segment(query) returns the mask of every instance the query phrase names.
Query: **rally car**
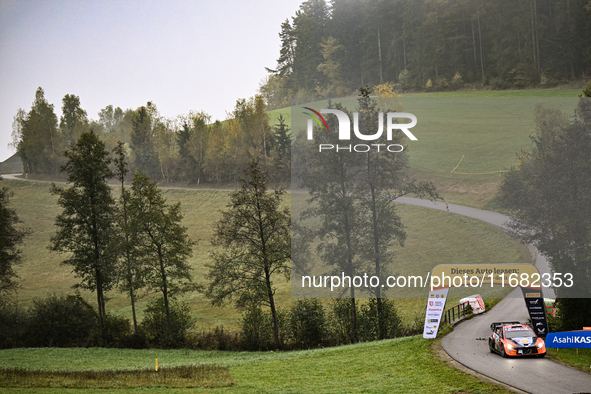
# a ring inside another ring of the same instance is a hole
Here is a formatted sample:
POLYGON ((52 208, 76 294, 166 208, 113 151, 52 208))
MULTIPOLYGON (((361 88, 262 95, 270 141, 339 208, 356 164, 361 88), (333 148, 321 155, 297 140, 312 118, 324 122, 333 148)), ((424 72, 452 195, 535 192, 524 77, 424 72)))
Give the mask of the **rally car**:
POLYGON ((492 333, 488 340, 490 352, 495 352, 504 357, 515 356, 526 356, 526 355, 542 357, 546 356, 546 347, 543 339, 537 336, 535 332, 527 325, 516 322, 495 322, 490 325, 492 333))

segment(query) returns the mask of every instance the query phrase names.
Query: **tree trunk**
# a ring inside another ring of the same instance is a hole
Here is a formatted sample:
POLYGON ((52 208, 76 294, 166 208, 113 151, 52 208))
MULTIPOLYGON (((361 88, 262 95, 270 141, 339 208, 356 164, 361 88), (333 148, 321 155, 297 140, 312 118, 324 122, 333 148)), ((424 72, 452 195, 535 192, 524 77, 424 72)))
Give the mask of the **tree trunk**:
POLYGON ((477 58, 476 42, 475 37, 475 32, 473 24, 473 20, 471 20, 471 24, 473 43, 473 44, 474 63, 476 67, 478 65, 477 58))
POLYGON ((538 72, 541 72, 540 51, 539 44, 539 33, 537 25, 538 25, 537 10, 537 1, 533 0, 534 2, 534 14, 536 41, 537 66, 538 72))
POLYGON ((480 51, 481 71, 482 77, 482 81, 484 84, 485 80, 484 69, 483 60, 482 39, 481 27, 480 23, 479 10, 479 5, 477 0, 477 18, 479 35, 480 51))
POLYGON ((265 269, 265 276, 267 291, 268 289, 269 305, 271 310, 273 321, 273 336, 276 349, 280 349, 281 345, 279 339, 279 326, 278 317, 274 301, 274 297, 271 285, 270 275, 267 269, 265 269))
POLYGON ((124 215, 125 237, 126 246, 125 249, 127 268, 128 279, 130 290, 130 298, 132 310, 132 314, 134 329, 134 334, 138 335, 137 321, 135 305, 135 298, 133 282, 132 261, 131 255, 129 249, 130 246, 129 241, 128 224, 126 198, 124 182, 124 175, 122 175, 121 182, 122 187, 123 211, 124 215))
POLYGON ((160 265, 160 273, 162 281, 162 290, 165 307, 165 309, 169 334, 171 337, 172 333, 172 324, 168 296, 167 277, 164 265, 162 253, 160 245, 158 248, 158 254, 160 265))
POLYGON ((381 42, 380 35, 380 30, 378 25, 378 46, 379 62, 380 82, 380 84, 383 84, 383 79, 382 60, 381 42))
POLYGON ((95 269, 96 285, 97 299, 98 309, 99 325, 101 333, 101 340, 104 339, 105 329, 105 309, 103 292, 102 275, 101 270, 97 268, 95 269))
POLYGON ((406 71, 407 66, 406 49, 405 40, 403 40, 403 58, 404 68, 406 71))

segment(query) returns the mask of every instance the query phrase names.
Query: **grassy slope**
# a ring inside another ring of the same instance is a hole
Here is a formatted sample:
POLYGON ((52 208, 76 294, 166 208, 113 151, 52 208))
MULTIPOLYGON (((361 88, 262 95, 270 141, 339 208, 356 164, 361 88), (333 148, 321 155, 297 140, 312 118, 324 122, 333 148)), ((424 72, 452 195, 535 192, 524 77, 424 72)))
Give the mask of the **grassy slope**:
MULTIPOLYGON (((412 130, 419 141, 407 141, 410 154, 410 168, 417 178, 429 180, 436 183, 447 201, 482 208, 497 209, 492 201, 500 183, 503 172, 516 164, 516 153, 531 146, 530 135, 534 134, 533 110, 537 103, 560 108, 571 116, 581 89, 542 89, 538 90, 423 93, 403 95, 400 99, 405 111, 417 115, 418 123, 412 130), (450 175, 461 159, 461 165, 450 175)), ((274 123, 279 115, 291 121, 290 107, 269 112, 274 123)), ((338 100, 349 108, 355 108, 355 97, 338 100)), ((326 108, 326 100, 309 104, 313 109, 326 108)))
POLYGON ((553 360, 578 369, 587 373, 591 373, 591 349, 560 349, 548 348, 548 357, 553 360))
MULTIPOLYGON (((23 367, 34 369, 84 370, 90 368, 94 370, 113 369, 148 368, 153 367, 156 357, 160 367, 182 365, 213 364, 229 367, 235 387, 221 389, 168 389, 166 393, 211 392, 246 393, 260 392, 319 393, 359 393, 363 392, 384 393, 410 392, 417 393, 455 393, 460 392, 483 393, 504 393, 505 391, 452 368, 432 355, 430 348, 431 342, 418 337, 405 338, 316 350, 289 352, 214 352, 179 350, 55 349, 16 349, 0 351, 0 366, 23 367)), ((7 393, 67 392, 71 390, 29 389, 25 390, 3 389, 7 393)), ((76 393, 95 392, 92 390, 75 390, 76 393)), ((141 391, 158 392, 158 387, 141 391)), ((113 392, 126 393, 132 390, 118 390, 113 392)), ((101 394, 111 391, 101 390, 101 394)))
MULTIPOLYGON (((527 257, 520 246, 506 234, 497 229, 474 220, 433 210, 409 206, 400 204, 399 210, 405 224, 408 237, 404 248, 397 248, 397 257, 391 272, 398 274, 425 275, 435 264, 452 263, 489 263, 496 262, 515 263, 524 262, 527 257)), ((47 248, 51 236, 54 232, 53 223, 59 209, 55 204, 56 198, 48 193, 49 184, 6 180, 2 183, 13 190, 15 195, 11 202, 24 224, 34 230, 23 246, 24 263, 18 267, 21 286, 18 293, 21 301, 29 304, 34 297, 42 297, 49 293, 72 293, 71 286, 77 282, 69 266, 59 264, 66 256, 50 252, 47 248)), ((163 195, 171 202, 181 201, 185 217, 183 223, 189 230, 190 237, 199 242, 189 263, 194 269, 194 281, 203 283, 206 270, 204 266, 209 260, 209 253, 212 249, 209 241, 212 234, 212 223, 217 220, 228 201, 228 192, 199 190, 164 190, 163 195)), ((222 308, 212 307, 201 293, 191 293, 185 297, 198 320, 198 327, 205 328, 221 325, 235 327, 240 316, 232 306, 222 308)), ((130 307, 126 296, 112 291, 107 306, 108 310, 117 314, 130 315, 130 307)), ((401 312, 406 321, 413 321, 417 315, 424 312, 423 302, 409 301, 399 301, 401 312)), ((279 280, 277 294, 279 307, 286 307, 291 303, 289 283, 279 280)), ((294 203, 299 206, 306 205, 304 194, 296 194, 294 203)), ((94 305, 94 294, 84 290, 83 295, 94 305)), ((147 297, 140 301, 139 310, 143 310, 147 297)), ((407 292, 396 294, 400 297, 408 297, 407 292)), ((422 297, 422 292, 415 295, 422 297)))

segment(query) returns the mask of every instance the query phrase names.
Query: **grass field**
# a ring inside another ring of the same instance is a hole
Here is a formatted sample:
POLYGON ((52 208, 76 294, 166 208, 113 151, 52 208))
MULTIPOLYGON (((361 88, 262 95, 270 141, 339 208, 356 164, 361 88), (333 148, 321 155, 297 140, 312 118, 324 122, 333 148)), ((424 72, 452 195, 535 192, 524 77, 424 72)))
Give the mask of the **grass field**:
MULTIPOLYGON (((424 276, 434 265, 448 263, 514 263, 527 262, 528 253, 504 232, 475 220, 443 212, 400 204, 399 211, 406 226, 407 236, 405 247, 396 249, 397 253, 393 272, 406 275, 412 273, 424 276)), ((49 194, 49 184, 4 180, 2 184, 13 190, 15 194, 11 202, 24 224, 33 230, 33 234, 22 244, 24 263, 16 268, 20 278, 19 300, 29 305, 35 297, 42 297, 52 293, 72 293, 71 286, 78 282, 71 272, 71 267, 60 264, 66 256, 51 252, 46 248, 54 231, 53 222, 60 208, 55 205, 56 197, 49 194)), ((185 217, 183 223, 188 228, 190 237, 198 242, 189 264, 194 268, 194 281, 202 284, 206 271, 204 266, 209 260, 209 253, 213 250, 210 241, 212 234, 212 225, 220 216, 228 201, 228 192, 201 190, 171 190, 163 190, 163 195, 171 202, 181 201, 185 217)), ((185 296, 184 300, 188 302, 197 321, 197 329, 206 329, 221 325, 231 329, 237 327, 241 315, 231 306, 222 308, 212 307, 203 294, 195 292, 185 296)), ((424 313, 424 302, 413 300, 397 300, 401 314, 406 322, 411 322, 424 313)), ((127 296, 114 291, 109 293, 107 308, 110 312, 129 317, 131 313, 127 296)), ((287 307, 292 303, 289 282, 278 281, 277 299, 279 307, 287 307)), ((305 205, 306 194, 294 194, 296 205, 305 205)), ((95 294, 83 290, 82 295, 94 306, 95 294)), ((139 301, 139 318, 148 299, 154 296, 148 296, 139 301)), ((397 297, 410 297, 408 293, 398 293, 397 297)), ((413 296, 424 297, 421 292, 413 296)), ((288 194, 286 205, 290 202, 288 194)))
MULTIPOLYGON (((0 367, 18 367, 36 370, 118 370, 136 368, 153 368, 157 357, 159 366, 166 367, 189 365, 215 365, 228 367, 234 386, 217 389, 213 388, 167 389, 167 393, 198 393, 202 392, 247 393, 403 393, 507 393, 504 390, 461 372, 439 360, 431 351, 432 342, 419 337, 408 337, 398 339, 313 350, 288 352, 213 352, 181 350, 157 350, 79 349, 20 349, 0 350, 0 367)), ((39 388, 19 389, 4 387, 1 392, 12 393, 94 393, 99 391, 89 389, 43 389, 39 388)), ((126 389, 109 390, 102 389, 99 393, 133 393, 141 389, 126 389)), ((141 388, 142 392, 159 392, 162 387, 141 388)))
MULTIPOLYGON (((404 110, 417 116, 418 123, 412 130, 419 141, 408 141, 407 149, 410 154, 410 171, 416 178, 434 181, 447 201, 481 208, 498 209, 493 201, 504 172, 517 163, 516 155, 520 150, 531 148, 530 135, 535 133, 534 108, 539 102, 547 106, 560 108, 571 117, 581 89, 540 89, 536 90, 502 91, 446 92, 411 94, 400 97, 404 110)), ((275 122, 280 114, 288 121, 292 120, 291 107, 270 111, 271 122, 275 122)), ((356 97, 335 100, 352 110, 356 108, 356 97)), ((296 130, 303 124, 300 118, 300 106, 295 106, 294 118, 296 130)), ((327 106, 326 100, 305 104, 318 110, 327 106)))

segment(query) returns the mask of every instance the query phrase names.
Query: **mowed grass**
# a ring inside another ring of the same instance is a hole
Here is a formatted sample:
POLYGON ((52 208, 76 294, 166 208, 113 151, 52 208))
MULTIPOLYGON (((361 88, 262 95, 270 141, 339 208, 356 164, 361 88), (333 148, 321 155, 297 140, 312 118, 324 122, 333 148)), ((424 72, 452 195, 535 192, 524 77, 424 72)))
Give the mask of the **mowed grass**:
MULTIPOLYGON (((532 145, 530 137, 535 133, 534 108, 539 102, 549 107, 558 107, 572 117, 581 89, 534 89, 530 90, 455 92, 446 92, 406 94, 399 98, 406 112, 414 114, 419 121, 411 131, 417 137, 417 141, 406 140, 410 161, 410 173, 419 179, 434 181, 447 201, 481 208, 498 209, 492 200, 497 192, 504 173, 517 163, 516 153, 523 149, 530 149, 532 145)), ((292 125, 297 133, 303 126, 300 106, 269 111, 273 124, 280 114, 289 121, 295 119, 298 124, 292 125)), ((333 100, 354 111, 357 105, 355 97, 333 100)), ((305 105, 318 110, 327 107, 327 101, 317 101, 305 105)))
MULTIPOLYGON (((86 349, 13 349, 0 351, 0 367, 12 366, 37 370, 121 370, 133 368, 153 368, 156 357, 160 366, 167 367, 187 365, 215 365, 228 367, 234 386, 218 389, 214 388, 166 389, 166 393, 197 393, 204 392, 255 393, 432 393, 505 393, 506 391, 459 371, 440 360, 431 351, 432 341, 416 336, 405 338, 306 351, 282 352, 219 352, 176 350, 86 349)), ((62 392, 85 393, 98 392, 90 389, 22 389, 2 388, 3 393, 55 393, 62 392)), ((132 393, 138 389, 123 389, 114 390, 101 390, 100 393, 132 393)), ((162 388, 143 388, 141 392, 160 392, 162 388)))
MULTIPOLYGON (((456 263, 514 263, 527 262, 528 256, 517 243, 502 231, 475 220, 444 212, 399 204, 399 210, 407 230, 407 239, 404 247, 395 247, 396 256, 390 270, 396 274, 409 274, 425 276, 430 269, 437 264, 456 263)), ((71 267, 60 263, 68 256, 48 251, 47 247, 54 232, 54 220, 60 209, 56 204, 56 197, 49 194, 49 184, 20 181, 3 180, 2 185, 10 188, 14 193, 11 204, 16 210, 24 225, 34 230, 22 246, 24 262, 17 267, 21 287, 18 291, 18 300, 25 305, 31 305, 34 298, 44 297, 52 293, 73 293, 72 286, 79 282, 71 271, 71 267)), ((193 270, 194 283, 205 283, 206 265, 210 260, 210 252, 214 250, 210 243, 213 232, 213 224, 219 219, 229 200, 227 191, 192 190, 169 189, 161 191, 170 204, 180 200, 184 216, 183 225, 188 228, 189 236, 198 243, 189 262, 193 270)), ((208 329, 222 325, 228 329, 238 329, 241 313, 231 305, 221 308, 212 306, 202 293, 194 292, 184 296, 183 300, 188 303, 196 320, 196 329, 208 329)), ((424 297, 427 290, 421 289, 415 294, 404 290, 390 295, 402 298, 396 301, 400 313, 407 325, 424 314, 424 303, 407 297, 424 297)), ((108 295, 107 310, 111 313, 131 317, 131 309, 126 295, 113 290, 108 295)), ((277 277, 277 304, 282 308, 288 308, 292 303, 290 282, 277 277)), ((305 207, 307 195, 302 193, 287 194, 285 204, 289 205, 293 196, 294 206, 305 207)), ((140 299, 137 309, 141 320, 146 303, 159 294, 149 294, 140 299)), ((96 304, 95 292, 81 291, 92 306, 96 304)))
POLYGON ((547 356, 553 360, 567 365, 578 369, 587 373, 591 373, 591 349, 566 349, 547 348, 547 356))

